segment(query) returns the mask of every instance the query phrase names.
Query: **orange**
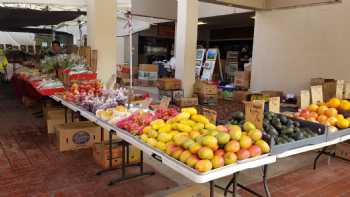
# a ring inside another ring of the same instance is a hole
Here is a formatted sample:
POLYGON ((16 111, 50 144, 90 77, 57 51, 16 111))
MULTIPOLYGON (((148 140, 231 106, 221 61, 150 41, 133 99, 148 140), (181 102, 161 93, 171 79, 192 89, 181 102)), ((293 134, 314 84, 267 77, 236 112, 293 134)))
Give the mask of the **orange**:
POLYGON ((349 122, 347 119, 341 119, 343 120, 339 120, 337 124, 337 127, 341 129, 345 129, 348 128, 350 123, 349 122))
POLYGON ((312 112, 317 112, 317 111, 319 107, 317 104, 311 104, 308 108, 309 111, 312 112))
POLYGON ((338 121, 336 117, 329 117, 331 118, 327 118, 329 119, 327 120, 330 124, 331 126, 335 126, 338 121))
POLYGON ((341 103, 340 99, 337 98, 334 98, 330 99, 327 103, 327 107, 334 108, 338 108, 339 107, 341 103))
POLYGON ((346 100, 342 100, 340 105, 339 108, 345 111, 346 111, 350 110, 350 102, 346 100))
POLYGON ((321 123, 325 123, 328 119, 328 117, 324 115, 320 115, 317 119, 317 121, 319 121, 321 123))
POLYGON ((338 114, 336 117, 338 121, 344 119, 344 116, 342 114, 338 114))
POLYGON ((329 117, 333 117, 337 116, 338 113, 336 109, 334 108, 327 108, 329 109, 325 111, 325 115, 329 117))
POLYGON ((326 106, 320 106, 318 109, 318 114, 321 115, 325 114, 325 113, 328 109, 328 107, 326 106))
POLYGON ((306 120, 309 121, 314 122, 318 121, 313 117, 308 117, 306 120))

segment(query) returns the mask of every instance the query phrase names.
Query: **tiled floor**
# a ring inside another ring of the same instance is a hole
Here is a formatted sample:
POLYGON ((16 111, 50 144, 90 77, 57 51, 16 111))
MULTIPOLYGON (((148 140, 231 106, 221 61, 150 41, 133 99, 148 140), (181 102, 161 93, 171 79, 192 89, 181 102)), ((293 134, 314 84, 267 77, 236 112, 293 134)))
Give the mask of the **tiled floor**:
MULTIPOLYGON (((127 181, 114 186, 106 186, 110 180, 119 176, 121 173, 116 171, 107 173, 101 176, 94 175, 100 168, 95 164, 90 150, 85 150, 63 153, 59 152, 53 142, 44 132, 42 120, 32 116, 32 110, 25 109, 22 105, 11 96, 11 92, 2 86, 0 93, 0 197, 31 196, 55 196, 59 197, 64 196, 116 196, 120 197, 137 196, 142 196, 170 188, 176 187, 176 183, 166 178, 158 173, 151 177, 143 177, 127 181)), ((136 169, 131 169, 129 173, 135 172, 136 169)))

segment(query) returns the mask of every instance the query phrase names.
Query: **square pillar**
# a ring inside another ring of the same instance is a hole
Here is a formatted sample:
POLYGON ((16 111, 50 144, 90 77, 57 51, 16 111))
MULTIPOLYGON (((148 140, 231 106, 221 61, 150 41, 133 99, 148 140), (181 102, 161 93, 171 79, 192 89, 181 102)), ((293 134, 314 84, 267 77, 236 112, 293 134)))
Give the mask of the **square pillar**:
POLYGON ((116 37, 117 17, 117 4, 115 0, 88 0, 88 7, 87 11, 88 21, 88 44, 92 49, 96 49, 98 52, 97 74, 98 78, 105 84, 112 79, 112 75, 116 73, 117 55, 117 41, 116 37))
POLYGON ((193 87, 195 80, 195 64, 197 44, 198 15, 199 5, 198 0, 177 0, 177 18, 176 29, 175 48, 176 68, 175 77, 181 80, 184 91, 184 96, 188 97, 192 96, 193 92, 193 87))

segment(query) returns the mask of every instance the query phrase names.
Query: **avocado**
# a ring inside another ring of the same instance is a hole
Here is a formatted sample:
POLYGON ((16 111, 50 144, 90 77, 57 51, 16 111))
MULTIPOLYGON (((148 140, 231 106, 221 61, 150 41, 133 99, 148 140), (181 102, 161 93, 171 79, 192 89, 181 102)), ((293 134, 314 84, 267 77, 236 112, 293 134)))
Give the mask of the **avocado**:
POLYGON ((268 131, 268 133, 274 136, 278 136, 279 134, 275 128, 271 127, 268 131))
POLYGON ((296 132, 293 134, 293 138, 296 140, 301 140, 305 137, 304 136, 302 132, 296 132))
POLYGON ((294 126, 294 121, 290 120, 288 120, 286 124, 289 128, 290 127, 294 126))
POLYGON ((294 126, 299 128, 301 126, 299 122, 298 121, 294 121, 294 126))
POLYGON ((231 113, 232 119, 239 120, 239 121, 244 119, 244 113, 240 111, 235 111, 237 112, 233 112, 232 115, 231 113))
POLYGON ((285 125, 285 123, 286 125, 288 121, 287 117, 283 116, 281 116, 280 119, 281 123, 285 125))

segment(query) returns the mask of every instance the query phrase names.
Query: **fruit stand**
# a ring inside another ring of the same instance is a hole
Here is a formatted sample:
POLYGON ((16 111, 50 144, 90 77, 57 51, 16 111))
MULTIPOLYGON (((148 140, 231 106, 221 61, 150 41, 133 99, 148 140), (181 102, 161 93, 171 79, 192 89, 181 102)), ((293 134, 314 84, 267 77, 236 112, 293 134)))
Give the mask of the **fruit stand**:
MULTIPOLYGON (((232 175, 235 177, 238 172, 248 169, 260 167, 265 166, 266 170, 267 173, 267 165, 276 162, 276 156, 267 154, 262 156, 241 161, 239 161, 235 164, 233 164, 209 171, 205 173, 201 173, 187 166, 183 163, 156 149, 148 145, 143 142, 137 137, 124 130, 110 124, 96 117, 93 113, 89 112, 74 104, 66 101, 62 98, 58 96, 53 95, 51 98, 73 111, 85 118, 108 130, 109 130, 109 140, 112 141, 112 135, 115 134, 128 144, 130 144, 136 147, 146 154, 184 176, 192 181, 196 183, 205 183, 210 182, 210 186, 211 196, 213 196, 214 186, 214 181, 219 178, 226 177, 232 175)), ((113 180, 108 184, 112 185, 117 182, 131 178, 146 175, 152 175, 151 171, 150 173, 144 173, 142 169, 139 174, 130 176, 122 175, 122 178, 113 180)), ((267 183, 265 187, 268 193, 267 183)), ((122 169, 127 167, 128 166, 122 166, 122 169)), ((125 169, 123 170, 125 173, 125 169)))

